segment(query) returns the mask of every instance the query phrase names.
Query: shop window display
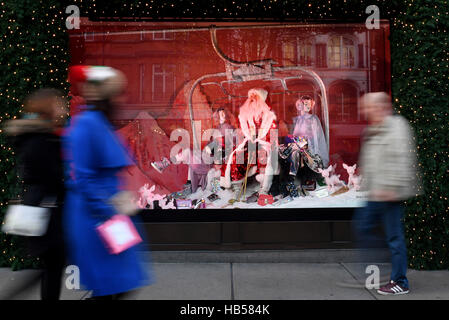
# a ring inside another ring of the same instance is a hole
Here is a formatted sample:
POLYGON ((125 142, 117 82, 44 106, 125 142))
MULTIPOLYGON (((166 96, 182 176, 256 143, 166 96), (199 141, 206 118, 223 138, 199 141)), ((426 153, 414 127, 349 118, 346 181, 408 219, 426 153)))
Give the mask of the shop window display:
POLYGON ((328 64, 330 68, 349 68, 354 67, 355 63, 355 51, 354 42, 352 39, 342 36, 334 36, 329 40, 328 44, 329 62, 328 64))
MULTIPOLYGON (((388 35, 389 25, 383 22, 380 29, 368 31, 363 24, 339 24, 331 25, 281 24, 219 23, 213 28, 205 23, 148 23, 94 22, 84 21, 81 30, 73 30, 70 37, 72 64, 107 65, 123 71, 128 80, 128 88, 114 122, 137 164, 123 172, 128 189, 135 191, 135 200, 141 208, 186 209, 358 207, 362 204, 364 193, 358 187, 357 164, 361 135, 367 121, 359 114, 358 98, 364 93, 372 91, 390 91, 388 42, 378 42, 380 32, 388 35), (96 41, 88 41, 83 34, 94 34, 96 41)), ((82 101, 73 93, 72 114, 82 101)))

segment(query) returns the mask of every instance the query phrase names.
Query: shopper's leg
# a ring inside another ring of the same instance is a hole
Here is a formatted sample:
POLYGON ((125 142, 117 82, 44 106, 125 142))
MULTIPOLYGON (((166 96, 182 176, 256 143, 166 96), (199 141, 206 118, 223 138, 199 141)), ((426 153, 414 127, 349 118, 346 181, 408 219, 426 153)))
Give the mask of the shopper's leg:
POLYGON ((381 209, 378 202, 368 202, 364 207, 356 208, 353 219, 353 228, 356 241, 357 245, 363 248, 371 247, 380 239, 374 232, 375 228, 380 224, 381 216, 381 209))
POLYGON ((115 294, 98 296, 93 296, 89 298, 86 299, 88 300, 111 300, 124 300, 131 296, 133 293, 133 291, 126 291, 124 292, 123 292, 115 294))
POLYGON ((386 204, 386 208, 383 215, 384 227, 387 243, 391 253, 391 259, 392 267, 391 280, 408 289, 409 285, 406 275, 407 269, 407 250, 404 236, 403 221, 402 223, 403 213, 403 208, 399 202, 391 202, 386 204))
POLYGON ((356 245, 360 250, 360 274, 366 274, 367 266, 371 263, 373 258, 372 253, 369 249, 378 246, 381 239, 379 235, 376 234, 376 229, 381 222, 381 215, 379 203, 375 202, 367 202, 366 207, 356 208, 353 220, 353 229, 356 245))
POLYGON ((65 258, 62 250, 52 249, 52 250, 44 254, 42 258, 44 261, 44 268, 42 276, 41 287, 41 300, 59 300, 61 291, 61 285, 63 272, 65 264, 65 258))

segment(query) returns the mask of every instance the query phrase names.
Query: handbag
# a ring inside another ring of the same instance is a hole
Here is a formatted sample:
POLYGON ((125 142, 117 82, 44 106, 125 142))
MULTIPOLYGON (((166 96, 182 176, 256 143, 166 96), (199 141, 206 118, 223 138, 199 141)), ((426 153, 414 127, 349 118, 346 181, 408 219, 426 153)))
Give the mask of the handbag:
POLYGON ((116 214, 105 222, 97 226, 96 229, 105 244, 107 249, 110 254, 118 254, 128 249, 143 241, 129 216, 120 214, 116 214))
POLYGON ((176 199, 176 208, 179 209, 191 209, 192 207, 192 200, 188 199, 176 199))
POLYGON ((2 227, 3 232, 15 235, 26 236, 41 236, 45 234, 48 228, 51 213, 49 207, 41 207, 18 204, 16 205, 9 205, 5 217, 4 223, 2 227))
POLYGON ((261 194, 258 199, 258 205, 263 206, 267 205, 268 204, 272 204, 274 203, 274 199, 272 195, 269 195, 261 194))

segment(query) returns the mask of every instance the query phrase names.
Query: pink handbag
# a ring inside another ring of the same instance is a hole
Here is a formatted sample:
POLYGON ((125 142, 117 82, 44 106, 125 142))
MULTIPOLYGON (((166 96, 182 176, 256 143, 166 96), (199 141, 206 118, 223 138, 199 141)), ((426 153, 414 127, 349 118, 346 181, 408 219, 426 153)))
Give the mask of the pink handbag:
POLYGON ((117 214, 105 222, 100 225, 96 228, 100 236, 104 242, 110 254, 118 254, 143 241, 136 229, 131 219, 125 215, 117 214))

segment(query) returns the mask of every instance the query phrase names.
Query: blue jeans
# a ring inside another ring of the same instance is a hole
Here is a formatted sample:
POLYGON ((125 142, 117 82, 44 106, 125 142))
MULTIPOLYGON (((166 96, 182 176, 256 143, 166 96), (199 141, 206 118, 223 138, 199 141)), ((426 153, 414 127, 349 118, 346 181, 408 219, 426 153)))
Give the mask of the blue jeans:
POLYGON ((407 289, 410 286, 406 277, 407 265, 407 250, 405 242, 403 224, 401 220, 403 216, 403 209, 400 202, 368 202, 366 206, 356 210, 354 218, 355 230, 356 239, 362 247, 368 247, 373 241, 378 240, 373 231, 376 226, 382 222, 387 244, 391 254, 392 271, 390 279, 407 289))

